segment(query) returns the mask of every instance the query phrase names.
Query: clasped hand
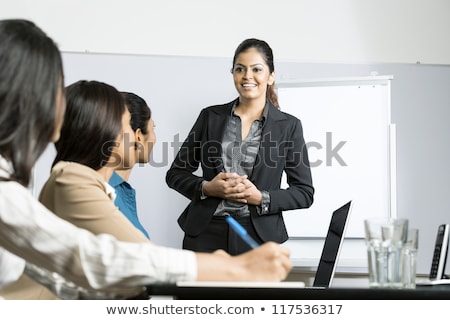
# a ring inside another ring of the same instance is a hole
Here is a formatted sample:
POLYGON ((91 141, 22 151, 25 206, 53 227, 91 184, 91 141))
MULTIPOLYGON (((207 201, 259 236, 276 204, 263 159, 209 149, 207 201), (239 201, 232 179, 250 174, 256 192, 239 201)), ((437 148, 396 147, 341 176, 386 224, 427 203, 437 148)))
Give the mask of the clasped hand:
POLYGON ((252 182, 248 179, 247 175, 240 176, 236 173, 228 173, 222 172, 215 176, 212 180, 205 183, 203 187, 203 193, 207 196, 212 196, 224 199, 238 201, 236 202, 246 203, 254 205, 261 205, 261 193, 252 182))

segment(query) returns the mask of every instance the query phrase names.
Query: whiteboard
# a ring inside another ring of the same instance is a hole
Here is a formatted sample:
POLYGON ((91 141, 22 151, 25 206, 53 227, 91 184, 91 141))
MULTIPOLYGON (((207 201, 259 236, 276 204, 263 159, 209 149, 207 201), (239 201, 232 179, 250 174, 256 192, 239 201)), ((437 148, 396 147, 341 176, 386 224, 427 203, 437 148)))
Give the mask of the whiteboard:
MULTIPOLYGON (((302 121, 304 135, 308 150, 315 192, 313 205, 309 208, 284 212, 289 237, 320 237, 325 235, 329 224, 331 213, 349 200, 354 201, 346 237, 364 238, 363 220, 369 217, 382 216, 390 216, 392 191, 390 151, 390 77, 370 77, 361 79, 324 80, 280 83, 278 87, 279 102, 282 110, 295 116, 302 121)), ((288 187, 284 176, 283 187, 288 187)))

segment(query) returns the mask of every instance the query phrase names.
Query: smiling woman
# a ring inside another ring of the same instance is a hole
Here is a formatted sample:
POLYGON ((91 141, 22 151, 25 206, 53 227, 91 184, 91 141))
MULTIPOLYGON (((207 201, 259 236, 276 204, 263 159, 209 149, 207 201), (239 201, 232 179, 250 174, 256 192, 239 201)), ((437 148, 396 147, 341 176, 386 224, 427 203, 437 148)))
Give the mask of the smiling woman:
POLYGON ((149 234, 140 221, 137 212, 136 195, 136 191, 128 182, 132 169, 137 164, 149 163, 150 154, 156 141, 156 136, 154 130, 155 125, 151 115, 151 111, 144 99, 134 93, 126 92, 121 92, 131 116, 130 123, 133 133, 134 147, 129 152, 130 161, 124 162, 124 166, 117 169, 110 178, 109 183, 114 188, 116 193, 115 204, 119 209, 130 221, 133 225, 143 233, 146 237, 150 239, 149 234))
POLYGON ((233 60, 232 72, 235 87, 240 97, 226 104, 213 106, 203 109, 187 138, 184 142, 167 173, 166 180, 168 185, 192 201, 177 220, 184 232, 183 248, 203 252, 211 252, 217 249, 222 249, 234 255, 252 249, 241 240, 227 224, 225 218, 230 215, 239 221, 259 244, 268 241, 285 242, 288 238, 283 218, 282 211, 311 207, 314 195, 308 156, 300 120, 279 110, 278 99, 274 89, 275 81, 275 73, 272 49, 265 41, 251 38, 244 41, 237 47, 233 60), (280 185, 283 171, 288 176, 289 188, 281 189, 280 185), (194 174, 200 165, 203 173, 201 177, 194 174))

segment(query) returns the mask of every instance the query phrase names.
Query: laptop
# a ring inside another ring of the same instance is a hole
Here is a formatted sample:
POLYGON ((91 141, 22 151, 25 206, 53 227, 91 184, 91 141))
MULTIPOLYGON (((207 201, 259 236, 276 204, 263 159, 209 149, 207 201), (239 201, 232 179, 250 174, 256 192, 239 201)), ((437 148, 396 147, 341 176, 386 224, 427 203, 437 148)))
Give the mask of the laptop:
POLYGON ((350 201, 345 204, 333 212, 330 223, 324 243, 318 267, 316 273, 312 288, 327 288, 331 286, 334 276, 338 259, 342 246, 347 225, 348 225, 349 217, 351 211, 352 201, 350 201))

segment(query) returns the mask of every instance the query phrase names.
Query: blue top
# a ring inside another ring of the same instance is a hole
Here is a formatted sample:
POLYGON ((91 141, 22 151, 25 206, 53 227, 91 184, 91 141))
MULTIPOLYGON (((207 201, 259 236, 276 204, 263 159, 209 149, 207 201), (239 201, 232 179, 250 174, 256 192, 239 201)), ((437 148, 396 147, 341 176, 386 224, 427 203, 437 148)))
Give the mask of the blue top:
POLYGON ((116 193, 115 204, 119 209, 128 219, 134 226, 144 233, 145 236, 150 239, 148 232, 145 229, 140 222, 137 214, 136 203, 136 194, 135 190, 129 183, 123 180, 115 171, 109 181, 109 184, 114 188, 116 193))

